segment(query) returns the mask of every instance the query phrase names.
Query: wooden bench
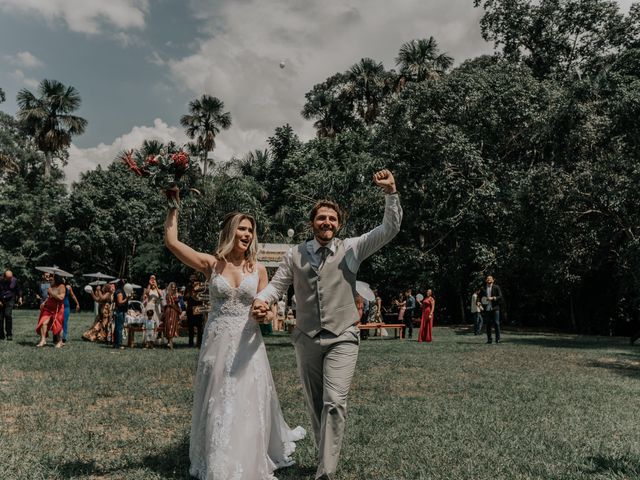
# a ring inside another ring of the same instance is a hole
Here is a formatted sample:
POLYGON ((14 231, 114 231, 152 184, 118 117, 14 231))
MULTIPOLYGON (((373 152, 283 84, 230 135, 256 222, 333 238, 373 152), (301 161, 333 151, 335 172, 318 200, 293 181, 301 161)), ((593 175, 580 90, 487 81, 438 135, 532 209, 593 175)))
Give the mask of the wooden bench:
POLYGON ((144 332, 145 330, 144 326, 140 324, 130 324, 125 327, 127 331, 127 347, 132 348, 134 345, 134 338, 135 332, 144 332))
POLYGON ((361 330, 375 330, 384 328, 387 329, 394 329, 394 338, 398 338, 399 335, 401 339, 405 338, 402 335, 402 330, 406 326, 403 324, 397 324, 375 323, 368 323, 364 324, 359 324, 358 327, 361 330))

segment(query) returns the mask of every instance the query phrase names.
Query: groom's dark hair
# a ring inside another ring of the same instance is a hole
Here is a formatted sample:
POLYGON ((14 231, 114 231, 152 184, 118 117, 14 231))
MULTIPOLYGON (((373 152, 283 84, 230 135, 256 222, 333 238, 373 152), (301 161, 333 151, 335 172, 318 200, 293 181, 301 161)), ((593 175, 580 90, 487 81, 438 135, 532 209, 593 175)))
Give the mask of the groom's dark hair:
POLYGON ((343 211, 337 203, 331 200, 324 199, 316 202, 313 207, 310 213, 309 218, 310 222, 314 221, 316 216, 319 209, 323 207, 333 209, 337 213, 339 225, 343 225, 343 222, 345 215, 343 211))

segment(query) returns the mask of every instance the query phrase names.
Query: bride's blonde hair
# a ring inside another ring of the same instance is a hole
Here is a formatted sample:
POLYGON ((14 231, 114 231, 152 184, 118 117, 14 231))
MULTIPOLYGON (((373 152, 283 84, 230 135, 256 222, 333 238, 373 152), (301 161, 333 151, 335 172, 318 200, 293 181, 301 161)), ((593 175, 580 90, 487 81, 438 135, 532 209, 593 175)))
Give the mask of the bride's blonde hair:
POLYGON ((257 248, 258 243, 257 239, 256 222, 252 216, 244 213, 234 212, 226 215, 222 223, 222 227, 219 236, 217 248, 215 252, 215 256, 220 259, 226 260, 225 256, 229 254, 233 250, 235 242, 235 235, 240 223, 245 219, 250 221, 253 231, 251 243, 245 252, 245 258, 248 270, 253 270, 257 260, 257 248))

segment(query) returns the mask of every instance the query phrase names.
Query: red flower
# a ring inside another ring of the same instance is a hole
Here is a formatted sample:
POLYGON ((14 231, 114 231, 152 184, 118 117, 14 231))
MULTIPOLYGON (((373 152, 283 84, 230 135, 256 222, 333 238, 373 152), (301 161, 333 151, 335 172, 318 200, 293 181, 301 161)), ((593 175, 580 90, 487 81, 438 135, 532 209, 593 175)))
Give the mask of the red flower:
POLYGON ((121 158, 125 164, 129 167, 129 169, 135 173, 140 176, 144 176, 144 175, 142 171, 133 158, 133 152, 132 150, 123 154, 121 158))
POLYGON ((148 165, 158 165, 159 163, 158 157, 154 155, 151 154, 146 158, 145 163, 148 165))
POLYGON ((189 161, 189 157, 185 152, 181 151, 171 155, 171 159, 176 167, 176 168, 181 169, 186 169, 188 165, 189 161))

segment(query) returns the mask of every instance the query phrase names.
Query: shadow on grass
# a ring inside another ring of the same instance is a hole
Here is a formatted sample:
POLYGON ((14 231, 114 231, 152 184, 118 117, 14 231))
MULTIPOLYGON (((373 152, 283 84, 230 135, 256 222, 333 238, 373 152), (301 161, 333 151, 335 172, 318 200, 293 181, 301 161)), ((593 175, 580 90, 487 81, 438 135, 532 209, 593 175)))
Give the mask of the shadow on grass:
POLYGON ((188 480, 192 478, 189 474, 189 439, 186 435, 182 440, 171 445, 158 453, 141 457, 139 461, 132 459, 130 461, 109 467, 98 467, 95 461, 73 461, 57 465, 52 463, 49 467, 57 473, 56 478, 68 479, 73 478, 91 478, 122 474, 129 470, 143 470, 154 473, 163 479, 188 480))
MULTIPOLYGON (((106 476, 117 478, 127 471, 143 470, 147 472, 152 472, 160 478, 168 480, 189 480, 194 478, 189 473, 189 436, 184 436, 180 441, 169 446, 160 452, 150 455, 144 456, 138 460, 131 459, 127 462, 120 463, 111 467, 98 467, 95 461, 73 461, 61 464, 50 463, 50 468, 57 473, 56 478, 66 479, 77 478, 83 478, 92 479, 96 477, 100 478, 106 476)), ((278 478, 282 480, 313 480, 316 471, 316 467, 302 466, 297 464, 277 471, 278 478)))
POLYGON ((580 336, 572 337, 551 335, 543 336, 539 335, 519 334, 509 333, 509 343, 554 348, 585 349, 609 349, 613 347, 629 346, 628 339, 617 337, 592 337, 580 336))
POLYGON ((611 370, 621 375, 633 378, 640 379, 640 355, 628 354, 619 354, 613 357, 606 357, 587 363, 587 366, 599 368, 603 368, 611 370))
POLYGON ((292 466, 275 472, 279 480, 314 480, 317 467, 304 466, 300 466, 296 464, 292 466))
POLYGON ((623 478, 638 478, 640 475, 640 459, 633 459, 626 455, 622 456, 604 455, 598 455, 593 457, 588 457, 589 466, 586 473, 593 474, 610 474, 623 475, 623 478))

